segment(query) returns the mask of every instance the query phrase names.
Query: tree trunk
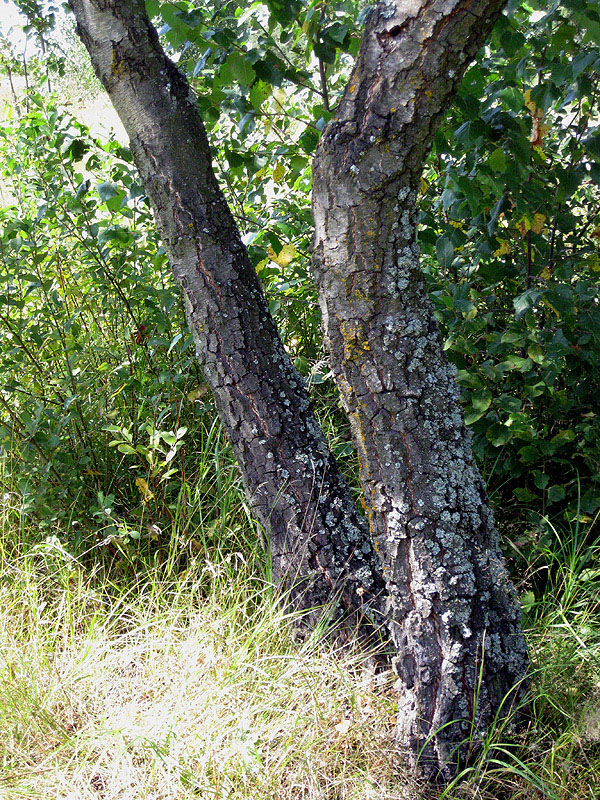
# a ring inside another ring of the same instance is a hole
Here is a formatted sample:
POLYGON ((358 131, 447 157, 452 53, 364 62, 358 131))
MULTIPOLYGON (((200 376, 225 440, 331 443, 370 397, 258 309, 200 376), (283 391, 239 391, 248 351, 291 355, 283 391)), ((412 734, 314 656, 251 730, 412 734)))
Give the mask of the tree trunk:
POLYGON ((237 457, 255 513, 269 535, 275 578, 294 590, 295 601, 309 608, 339 596, 347 613, 378 626, 386 613, 397 650, 395 662, 401 686, 398 738, 422 773, 443 779, 452 776, 463 739, 486 730, 500 711, 504 694, 526 673, 527 661, 517 606, 507 577, 484 488, 475 465, 418 262, 415 207, 420 172, 438 122, 456 90, 466 62, 473 56, 502 8, 502 0, 439 0, 381 3, 371 15, 357 65, 335 117, 325 133, 314 165, 315 268, 332 362, 359 449, 366 510, 375 548, 310 409, 303 383, 289 362, 265 303, 263 293, 213 173, 206 134, 187 81, 164 54, 140 0, 68 0, 93 63, 130 137, 132 150, 185 303, 200 362, 237 457))
POLYGON ((130 137, 130 146, 176 278, 184 295, 188 325, 194 336, 197 355, 235 453, 254 512, 268 535, 275 581, 294 594, 294 603, 307 609, 332 603, 338 596, 345 613, 370 619, 376 627, 381 625, 384 590, 380 562, 374 551, 366 524, 358 512, 311 409, 303 381, 288 359, 266 303, 263 291, 213 171, 207 137, 192 92, 184 76, 165 55, 146 13, 143 0, 71 0, 79 34, 89 51, 96 72, 105 87, 130 137))
MULTIPOLYGON (((476 741, 492 724, 505 696, 526 674, 528 661, 517 601, 510 585, 483 482, 473 460, 470 438, 463 422, 453 370, 445 358, 434 312, 419 265, 417 209, 421 172, 436 129, 456 91, 466 66, 484 41, 505 0, 438 0, 438 2, 380 3, 368 21, 357 63, 337 112, 322 136, 313 165, 314 265, 331 364, 353 429, 370 528, 383 564, 392 637, 397 650, 395 668, 402 684, 397 730, 413 761, 420 752, 421 772, 449 777, 458 756, 464 757, 467 747, 457 745, 471 735, 476 741)), ((514 696, 506 701, 500 716, 508 711, 514 696)))

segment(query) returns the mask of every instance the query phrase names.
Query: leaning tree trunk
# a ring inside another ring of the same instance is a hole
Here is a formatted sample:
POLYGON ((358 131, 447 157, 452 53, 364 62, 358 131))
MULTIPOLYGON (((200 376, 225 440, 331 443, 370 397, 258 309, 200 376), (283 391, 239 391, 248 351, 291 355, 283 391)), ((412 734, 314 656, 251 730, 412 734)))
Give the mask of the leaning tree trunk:
MULTIPOLYGON (((423 0, 411 3, 381 2, 369 18, 358 60, 336 114, 323 134, 313 166, 314 268, 332 366, 350 419, 359 456, 365 507, 375 544, 383 562, 392 637, 397 650, 395 668, 402 684, 397 733, 413 758, 420 753, 422 772, 450 777, 454 763, 468 748, 456 746, 470 735, 476 739, 491 725, 509 691, 524 677, 528 663, 517 601, 509 582, 485 489, 474 460, 459 405, 453 370, 445 358, 433 309, 419 265, 417 237, 417 200, 422 168, 437 127, 459 85, 465 66, 483 43, 506 0, 423 0)), ((506 700, 501 716, 508 711, 514 696, 506 700)))
POLYGON ((154 211, 155 218, 175 276, 183 292, 188 323, 195 340, 197 355, 238 461, 255 514, 268 535, 275 580, 294 593, 294 603, 308 609, 329 604, 339 598, 345 613, 362 618, 364 614, 377 626, 381 626, 384 590, 380 565, 363 518, 359 514, 310 407, 304 383, 290 363, 268 309, 260 283, 214 175, 207 137, 194 96, 185 78, 164 53, 146 13, 143 0, 70 0, 78 31, 91 56, 92 63, 128 133, 134 159, 154 211))
POLYGON ((187 81, 164 54, 140 0, 68 0, 93 64, 123 122, 175 275, 182 289, 199 359, 236 454, 256 515, 269 534, 276 576, 290 586, 299 581, 298 602, 319 605, 338 595, 349 613, 379 622, 384 598, 397 653, 395 661, 401 685, 399 739, 426 775, 450 777, 461 739, 489 728, 506 692, 526 674, 527 662, 517 607, 508 582, 488 504, 459 410, 453 378, 443 355, 432 310, 418 266, 415 212, 416 186, 435 129, 467 63, 481 43, 503 4, 498 0, 434 0, 380 4, 371 15, 357 66, 332 124, 327 129, 315 163, 315 269, 333 366, 353 426, 360 457, 366 510, 379 559, 311 411, 302 382, 289 362, 265 303, 263 293, 213 173, 206 134, 187 81))

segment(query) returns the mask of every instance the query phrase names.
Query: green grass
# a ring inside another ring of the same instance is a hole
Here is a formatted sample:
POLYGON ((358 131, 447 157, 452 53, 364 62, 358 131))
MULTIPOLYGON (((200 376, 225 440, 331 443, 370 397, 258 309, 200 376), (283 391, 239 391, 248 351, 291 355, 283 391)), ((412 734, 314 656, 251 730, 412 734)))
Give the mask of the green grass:
POLYGON ((0 650, 2 665, 0 696, 0 794, 4 797, 234 798, 401 797, 392 788, 397 761, 392 742, 393 696, 374 690, 373 676, 354 655, 334 653, 317 635, 300 643, 294 633, 294 619, 274 602, 268 585, 260 586, 240 555, 218 563, 198 559, 184 574, 164 580, 151 573, 120 593, 49 546, 5 561, 0 599, 0 650))
MULTIPOLYGON (((135 580, 130 569, 78 561, 61 544, 61 533, 36 543, 37 531, 20 515, 18 495, 5 491, 0 516, 0 798, 22 798, 178 798, 329 800, 409 800, 417 796, 394 745, 395 703, 392 677, 376 678, 365 655, 335 649, 322 635, 299 637, 297 619, 278 604, 240 528, 218 548, 214 531, 185 564, 168 553, 162 564, 139 564, 135 580)), ((600 610, 598 547, 588 541, 588 530, 553 530, 537 550, 549 576, 539 597, 528 596, 526 620, 534 667, 531 708, 524 728, 517 735, 498 725, 486 741, 486 758, 465 771, 461 782, 431 796, 453 800, 469 798, 519 800, 546 798, 585 800, 600 797, 600 610)), ((236 508, 234 481, 228 481, 223 501, 236 508)), ((182 545, 178 530, 171 535, 172 548, 182 545)))

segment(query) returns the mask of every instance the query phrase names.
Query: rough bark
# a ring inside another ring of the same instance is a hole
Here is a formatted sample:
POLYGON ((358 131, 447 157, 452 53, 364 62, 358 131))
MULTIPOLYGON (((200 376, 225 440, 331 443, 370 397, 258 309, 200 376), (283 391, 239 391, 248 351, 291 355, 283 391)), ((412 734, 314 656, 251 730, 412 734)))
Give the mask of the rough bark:
POLYGON ((175 276, 183 292, 188 323, 195 339, 197 356, 236 455, 255 514, 268 535, 275 581, 293 591, 296 604, 309 608, 330 603, 339 596, 344 613, 380 624, 383 589, 380 562, 375 554, 367 528, 354 503, 310 407, 304 384, 289 360, 269 312, 259 280, 242 243, 236 225, 213 173, 207 136, 187 80, 163 52, 141 0, 70 0, 78 31, 91 56, 96 73, 104 85, 129 135, 131 149, 150 202, 175 276))
POLYGON ((357 63, 336 114, 324 133, 313 164, 314 266, 331 362, 358 448, 365 506, 377 550, 383 562, 400 689, 398 735, 414 763, 419 754, 421 772, 449 778, 458 756, 467 752, 459 743, 471 735, 475 740, 510 707, 509 699, 501 711, 502 698, 525 676, 528 664, 517 602, 508 579, 484 485, 475 464, 459 405, 454 373, 444 355, 434 313, 419 266, 416 211, 421 172, 436 129, 456 91, 467 63, 481 46, 504 5, 504 0, 403 0, 378 4, 368 21, 357 63))
POLYGON ((371 15, 357 65, 336 116, 324 135, 314 167, 315 268, 332 362, 359 449, 366 510, 379 559, 312 414, 302 381, 290 364, 265 303, 263 293, 213 173, 206 134, 187 81, 164 55, 141 0, 68 0, 96 70, 122 120, 175 275, 182 289, 199 359, 236 454, 256 515, 269 534, 275 577, 289 586, 300 583, 296 601, 319 606, 338 593, 348 613, 376 620, 386 611, 397 650, 396 666, 400 687, 399 739, 423 773, 450 777, 461 739, 489 728, 506 692, 524 675, 528 663, 517 608, 506 573, 489 507, 460 414, 453 377, 443 355, 435 319, 419 269, 415 209, 420 172, 438 122, 456 90, 464 67, 483 41, 502 6, 501 0, 405 0, 379 4, 371 15))

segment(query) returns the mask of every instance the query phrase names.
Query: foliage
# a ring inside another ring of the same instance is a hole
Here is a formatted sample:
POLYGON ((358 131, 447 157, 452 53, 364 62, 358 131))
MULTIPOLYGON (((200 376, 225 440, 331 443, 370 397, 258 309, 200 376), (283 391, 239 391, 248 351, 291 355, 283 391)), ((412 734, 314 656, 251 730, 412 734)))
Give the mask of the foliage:
POLYGON ((456 364, 477 454, 505 501, 516 500, 544 513, 567 505, 571 519, 577 510, 588 520, 600 505, 600 417, 598 411, 600 340, 599 276, 600 198, 598 81, 600 77, 600 14, 594 4, 577 2, 546 4, 513 5, 512 13, 497 24, 491 42, 465 76, 457 102, 442 130, 438 133, 424 186, 421 241, 433 294, 445 335, 448 354, 456 364), (579 479, 586 489, 578 502, 579 479))
MULTIPOLYGON (((506 501, 542 513, 563 510, 589 520, 600 505, 600 423, 595 403, 600 343, 599 274, 598 101, 600 15, 594 3, 568 0, 552 4, 512 2, 496 27, 491 42, 465 76, 456 104, 437 136, 422 187, 421 246, 449 357, 455 362, 476 450, 492 491, 506 501), (586 488, 580 502, 576 493, 581 482, 586 488)), ((307 270, 310 230, 308 210, 311 153, 345 83, 358 42, 357 25, 365 9, 356 3, 298 2, 292 5, 273 2, 206 4, 200 2, 148 3, 149 10, 164 22, 160 31, 197 89, 229 198, 240 219, 252 258, 273 297, 271 305, 304 374, 319 360, 318 312, 307 270)), ((327 380, 327 370, 313 369, 315 381, 327 380)))
MULTIPOLYGON (((600 505, 600 423, 596 408, 600 320, 598 296, 600 218, 598 214, 598 14, 592 3, 567 0, 549 7, 513 2, 495 29, 491 42, 465 76, 457 101, 436 139, 422 188, 421 241, 423 261, 450 358, 455 362, 476 451, 492 492, 505 503, 523 504, 534 514, 566 512, 588 520, 600 505)), ((174 456, 164 437, 188 427, 187 441, 194 437, 194 412, 210 411, 193 360, 179 305, 173 301, 171 280, 125 147, 95 144, 80 127, 39 100, 28 120, 6 122, 4 145, 12 149, 7 171, 19 176, 14 209, 4 212, 4 281, 12 281, 2 323, 11 322, 11 348, 2 354, 6 376, 5 422, 28 442, 21 455, 42 477, 58 467, 64 496, 115 497, 117 506, 149 510, 143 499, 152 494, 165 518, 176 486, 159 502, 163 488, 186 457, 186 446, 174 456), (43 400, 34 374, 50 375, 43 400), (14 335, 27 342, 31 333, 36 346, 28 355, 14 335), (112 478, 121 469, 128 477, 116 492, 112 478), (80 293, 90 301, 77 307, 67 293, 80 293), (29 265, 18 281, 16 263, 29 265)), ((210 133, 217 170, 287 346, 333 428, 338 456, 350 454, 349 433, 331 404, 336 395, 321 347, 319 311, 309 269, 311 154, 341 92, 358 45, 363 3, 212 2, 147 2, 167 46, 193 83, 210 133)), ((31 503, 55 509, 54 502, 23 467, 31 503)))
MULTIPOLYGON (((317 636, 299 647, 289 621, 271 601, 268 568, 253 561, 257 541, 236 470, 196 364, 179 300, 127 147, 100 142, 50 98, 33 94, 23 117, 7 109, 0 131, 3 194, 11 200, 0 211, 0 411, 1 464, 0 553, 2 606, 0 650, 6 673, 0 700, 4 779, 10 791, 58 795, 65 784, 90 797, 112 780, 111 791, 184 797, 207 791, 231 796, 394 797, 393 702, 384 676, 379 688, 354 660, 339 661, 317 636), (105 712, 116 707, 115 694, 128 700, 135 726, 105 712), (205 739, 189 736, 206 726, 205 739)), ((485 741, 488 759, 466 769, 464 785, 448 787, 445 797, 594 797, 600 785, 598 707, 599 653, 597 509, 600 505, 600 435, 597 403, 600 338, 599 119, 600 17, 594 4, 580 0, 512 3, 488 45, 465 76, 458 99, 436 138, 421 192, 422 261, 450 357, 456 364, 469 428, 510 542, 536 668, 529 728, 518 741, 498 726, 485 741)), ((322 349, 318 306, 309 271, 311 154, 341 92, 358 44, 363 3, 148 1, 168 48, 196 87, 222 183, 289 350, 308 383, 333 447, 356 481, 350 437, 322 349)), ((26 2, 46 14, 38 34, 48 36, 51 9, 26 2)))
POLYGON ((133 557, 143 548, 162 549, 162 539, 176 522, 189 533, 209 517, 217 525, 228 509, 219 507, 214 484, 229 485, 235 473, 198 369, 164 253, 158 243, 128 150, 114 142, 103 145, 91 139, 86 128, 37 94, 30 97, 31 112, 21 118, 7 117, 2 129, 5 187, 14 202, 0 211, 0 324, 4 343, 0 351, 0 429, 5 457, 10 459, 25 513, 36 515, 43 526, 61 526, 76 552, 100 539, 115 556, 121 542, 131 543, 133 557), (209 441, 220 470, 218 477, 195 457, 196 449, 209 441), (192 480, 195 503, 188 507, 188 479, 192 480))

